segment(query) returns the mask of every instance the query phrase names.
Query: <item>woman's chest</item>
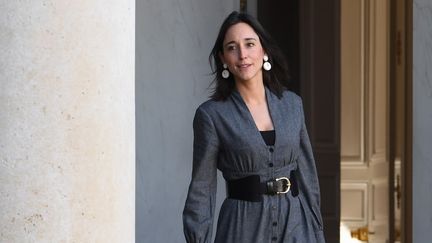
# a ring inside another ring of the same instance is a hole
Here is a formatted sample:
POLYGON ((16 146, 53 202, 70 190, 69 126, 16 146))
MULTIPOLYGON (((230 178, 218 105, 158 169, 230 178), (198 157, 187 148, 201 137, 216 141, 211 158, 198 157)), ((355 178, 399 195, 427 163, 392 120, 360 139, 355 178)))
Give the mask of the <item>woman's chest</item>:
POLYGON ((249 172, 254 172, 283 166, 292 162, 299 148, 301 124, 298 119, 293 119, 291 116, 272 111, 272 119, 275 131, 275 144, 269 147, 265 142, 259 130, 255 124, 250 114, 240 112, 228 114, 221 118, 216 128, 220 143, 220 149, 218 157, 218 167, 222 170, 229 170, 249 172))

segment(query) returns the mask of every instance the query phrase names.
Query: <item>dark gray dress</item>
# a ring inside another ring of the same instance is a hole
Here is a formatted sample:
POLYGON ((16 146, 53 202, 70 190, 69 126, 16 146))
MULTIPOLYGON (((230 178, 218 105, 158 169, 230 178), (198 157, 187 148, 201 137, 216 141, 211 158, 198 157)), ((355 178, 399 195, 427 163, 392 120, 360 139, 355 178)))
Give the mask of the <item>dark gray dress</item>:
POLYGON ((292 92, 286 91, 281 99, 266 88, 266 96, 270 113, 276 133, 276 138, 274 146, 267 146, 258 130, 250 113, 240 94, 236 91, 225 101, 218 101, 210 100, 204 103, 197 109, 193 123, 194 131, 193 164, 192 177, 183 213, 184 231, 187 243, 211 243, 216 191, 217 169, 221 170, 226 181, 256 174, 260 175, 262 182, 282 176, 289 176, 294 169, 299 191, 298 196, 294 196, 290 193, 273 196, 264 195, 262 202, 251 202, 228 198, 223 202, 218 219, 215 243, 264 243, 269 242, 300 243, 320 243, 324 242, 320 203, 319 187, 315 164, 305 125, 301 99, 292 92))

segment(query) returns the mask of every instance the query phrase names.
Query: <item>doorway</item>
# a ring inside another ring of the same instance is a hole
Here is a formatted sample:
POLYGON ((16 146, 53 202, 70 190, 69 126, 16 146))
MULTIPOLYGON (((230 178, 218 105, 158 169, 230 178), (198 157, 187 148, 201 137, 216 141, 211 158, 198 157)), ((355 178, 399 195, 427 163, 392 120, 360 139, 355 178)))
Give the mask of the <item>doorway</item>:
POLYGON ((325 223, 325 233, 328 242, 348 242, 339 238, 344 236, 360 238, 367 242, 410 242, 410 194, 409 117, 409 93, 407 67, 409 63, 404 61, 409 57, 404 50, 408 39, 405 28, 410 7, 406 8, 409 4, 402 0, 392 1, 387 0, 379 1, 366 0, 356 1, 345 1, 335 0, 322 2, 309 0, 272 1, 256 0, 249 0, 247 9, 256 15, 263 25, 283 48, 289 60, 292 77, 292 90, 303 98, 308 129, 314 149, 320 180, 322 200, 322 211, 325 223))
POLYGON ((410 208, 410 157, 408 153, 410 137, 408 125, 410 121, 408 99, 410 91, 407 76, 407 47, 406 2, 402 0, 393 1, 385 0, 379 1, 364 0, 360 1, 341 1, 341 232, 341 237, 346 242, 368 242, 372 243, 391 242, 410 242, 410 208))
POLYGON ((389 56, 390 50, 390 11, 389 0, 375 1, 341 1, 341 226, 343 239, 348 242, 351 236, 363 242, 384 243, 389 241, 389 229, 390 207, 389 193, 391 189, 389 181, 390 175, 390 161, 389 156, 390 142, 389 138, 390 110, 389 98, 390 60, 389 56))

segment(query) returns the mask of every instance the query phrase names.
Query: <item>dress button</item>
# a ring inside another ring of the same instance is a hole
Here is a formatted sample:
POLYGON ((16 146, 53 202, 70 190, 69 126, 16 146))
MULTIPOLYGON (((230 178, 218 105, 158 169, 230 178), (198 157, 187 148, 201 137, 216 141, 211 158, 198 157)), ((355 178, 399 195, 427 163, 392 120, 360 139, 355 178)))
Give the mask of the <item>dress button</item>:
POLYGON ((272 241, 277 241, 277 237, 272 237, 272 241))
POLYGON ((275 206, 270 207, 273 209, 271 210, 276 210, 278 208, 275 206))
POLYGON ((269 167, 273 167, 273 163, 269 163, 268 165, 269 167))
POLYGON ((274 152, 274 150, 272 147, 270 148, 269 149, 270 152, 274 152))
POLYGON ((272 226, 273 224, 273 226, 277 226, 277 222, 273 222, 272 226))

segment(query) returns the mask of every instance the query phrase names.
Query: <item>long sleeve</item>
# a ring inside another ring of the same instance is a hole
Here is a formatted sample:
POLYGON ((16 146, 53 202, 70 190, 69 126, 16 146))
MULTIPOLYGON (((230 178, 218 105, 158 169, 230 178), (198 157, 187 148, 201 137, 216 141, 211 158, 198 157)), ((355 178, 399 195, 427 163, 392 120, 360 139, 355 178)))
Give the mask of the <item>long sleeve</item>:
POLYGON ((217 175, 218 139, 214 125, 209 115, 200 106, 196 111, 193 123, 194 136, 193 149, 193 163, 192 176, 183 213, 183 222, 185 238, 188 243, 210 243, 212 236, 213 221, 214 217, 217 180, 217 175))
POLYGON ((322 227, 322 220, 320 210, 320 195, 319 182, 316 167, 315 161, 310 141, 305 123, 303 107, 300 100, 302 123, 302 127, 300 131, 300 151, 298 161, 298 169, 297 173, 299 188, 299 190, 305 198, 322 227))

